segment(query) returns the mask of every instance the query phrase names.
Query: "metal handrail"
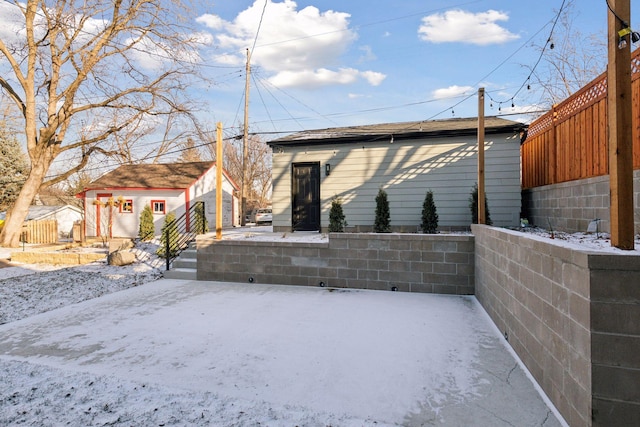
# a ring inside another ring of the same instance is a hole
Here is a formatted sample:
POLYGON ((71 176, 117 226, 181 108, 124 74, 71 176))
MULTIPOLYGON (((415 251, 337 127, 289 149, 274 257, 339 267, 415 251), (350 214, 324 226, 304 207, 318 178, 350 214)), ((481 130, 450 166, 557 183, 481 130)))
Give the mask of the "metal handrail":
POLYGON ((204 202, 199 201, 193 204, 181 217, 176 219, 170 224, 165 224, 164 237, 164 251, 166 262, 166 270, 170 270, 171 262, 177 258, 183 250, 187 248, 191 242, 195 240, 197 235, 206 233, 206 224, 205 207, 204 202))

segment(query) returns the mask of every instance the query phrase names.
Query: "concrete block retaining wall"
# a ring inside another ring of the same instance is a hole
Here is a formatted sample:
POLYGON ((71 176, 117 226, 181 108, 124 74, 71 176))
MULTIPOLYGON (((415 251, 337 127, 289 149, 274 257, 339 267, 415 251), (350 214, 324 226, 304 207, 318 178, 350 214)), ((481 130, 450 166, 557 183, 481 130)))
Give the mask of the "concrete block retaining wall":
MULTIPOLYGON (((550 222, 552 228, 567 232, 585 232, 590 221, 596 218, 601 219, 600 226, 602 231, 610 232, 610 198, 609 175, 597 177, 528 189, 522 191, 523 216, 527 218, 531 224, 548 229, 550 222)), ((634 175, 634 207, 636 212, 635 219, 635 232, 640 234, 640 170, 635 170, 634 175)))
POLYGON ((640 256, 622 253, 594 253, 564 247, 556 242, 512 231, 483 226, 471 226, 475 238, 476 296, 540 385, 571 426, 640 425, 640 299, 640 256))
POLYGON ((261 283, 318 286, 322 285, 330 287, 387 290, 395 288, 399 291, 456 294, 474 294, 474 239, 472 235, 455 235, 336 233, 330 233, 328 242, 277 242, 242 240, 217 240, 210 236, 202 236, 197 238, 197 280, 244 282, 251 280, 261 283))

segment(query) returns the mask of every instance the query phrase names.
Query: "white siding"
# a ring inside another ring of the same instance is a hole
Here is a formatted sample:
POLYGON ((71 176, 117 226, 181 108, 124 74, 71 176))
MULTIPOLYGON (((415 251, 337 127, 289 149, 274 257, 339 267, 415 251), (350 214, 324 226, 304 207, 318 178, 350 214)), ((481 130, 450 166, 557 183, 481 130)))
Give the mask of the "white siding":
MULTIPOLYGON (((85 213, 86 229, 87 236, 97 236, 97 227, 96 214, 99 207, 93 203, 98 194, 111 194, 115 198, 121 197, 133 200, 133 211, 129 213, 121 213, 117 207, 113 209, 112 218, 112 237, 137 237, 139 229, 140 216, 145 206, 150 206, 152 200, 160 200, 165 201, 165 213, 175 212, 178 217, 185 213, 185 192, 178 190, 124 190, 112 190, 88 191, 86 195, 87 204, 85 213)), ((108 227, 108 207, 100 207, 100 235, 106 235, 108 227)), ((156 234, 159 234, 163 224, 165 215, 161 214, 153 214, 156 234)), ((101 198, 103 202, 107 198, 101 198)))
MULTIPOLYGON (((321 224, 323 228, 328 226, 328 216, 332 197, 337 194, 342 200, 347 222, 351 226, 373 226, 375 213, 375 198, 380 187, 387 191, 390 204, 392 226, 417 227, 421 221, 422 204, 427 190, 433 190, 441 227, 467 227, 471 222, 468 198, 473 185, 477 180, 477 143, 474 136, 403 141, 398 139, 392 144, 387 139, 378 143, 327 145, 303 147, 287 147, 275 149, 273 157, 273 227, 291 227, 291 164, 299 162, 321 162, 321 224), (325 175, 325 163, 331 163, 331 172, 329 176, 325 175)), ((491 218, 496 226, 513 226, 518 225, 521 205, 520 184, 519 140, 509 138, 513 135, 487 135, 485 158, 486 189, 491 218)))
MULTIPOLYGON (((205 214, 211 230, 215 230, 216 222, 216 194, 215 190, 216 186, 216 168, 214 167, 191 187, 191 191, 190 195, 192 201, 199 201, 201 200, 205 202, 205 214)), ((238 225, 237 210, 237 206, 233 197, 234 186, 223 176, 223 204, 222 208, 223 214, 223 227, 230 227, 238 225)))
MULTIPOLYGON (((116 190, 92 190, 86 192, 86 211, 85 215, 87 236, 97 236, 97 230, 96 212, 98 208, 94 203, 98 194, 111 194, 115 198, 121 197, 133 200, 133 213, 121 213, 118 208, 113 208, 112 223, 112 237, 137 237, 139 229, 140 216, 145 206, 150 206, 152 201, 157 200, 165 201, 165 213, 174 212, 178 218, 184 214, 187 198, 185 191, 181 190, 162 190, 158 189, 138 190, 125 189, 116 190)), ((216 205, 215 200, 215 166, 192 185, 189 190, 189 199, 191 206, 197 201, 205 201, 205 213, 210 229, 215 230, 216 205)), ((233 196, 234 186, 223 176, 223 227, 231 227, 238 224, 237 213, 237 201, 233 196)), ((106 235, 108 224, 107 208, 101 206, 100 230, 101 234, 106 235)), ((154 214, 154 222, 156 234, 159 235, 165 218, 165 214, 154 214)))
POLYGON ((83 219, 83 213, 79 210, 68 207, 63 208, 63 209, 41 219, 56 220, 58 224, 58 232, 61 237, 67 237, 71 235, 73 227, 74 222, 79 221, 83 219))

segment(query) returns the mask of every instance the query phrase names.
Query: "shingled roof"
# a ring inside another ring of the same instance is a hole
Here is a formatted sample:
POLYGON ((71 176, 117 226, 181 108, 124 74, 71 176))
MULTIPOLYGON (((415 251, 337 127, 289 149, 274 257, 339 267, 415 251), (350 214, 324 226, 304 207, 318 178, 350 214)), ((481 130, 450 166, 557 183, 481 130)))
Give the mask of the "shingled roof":
MULTIPOLYGON (((468 135, 477 133, 478 118, 454 118, 453 119, 377 124, 369 125, 311 130, 296 133, 270 141, 268 144, 277 146, 340 143, 376 141, 384 137, 389 137, 393 135, 394 139, 404 139, 424 137, 432 137, 452 135, 468 135)), ((515 131, 526 126, 521 123, 493 116, 485 118, 485 133, 489 134, 515 131)))
POLYGON ((197 162, 162 164, 141 164, 123 165, 106 174, 94 181, 88 184, 85 190, 115 188, 151 188, 174 189, 184 189, 189 187, 199 178, 216 164, 212 161, 206 162, 197 162))

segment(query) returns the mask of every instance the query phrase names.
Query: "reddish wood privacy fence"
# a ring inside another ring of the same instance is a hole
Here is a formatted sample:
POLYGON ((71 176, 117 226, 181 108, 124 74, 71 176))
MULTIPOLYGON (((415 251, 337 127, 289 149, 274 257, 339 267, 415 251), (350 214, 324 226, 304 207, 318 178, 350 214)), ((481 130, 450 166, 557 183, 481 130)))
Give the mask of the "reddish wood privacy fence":
POLYGON ((58 225, 56 220, 41 220, 39 221, 28 221, 24 224, 22 232, 22 238, 25 243, 56 243, 58 240, 58 225))
MULTIPOLYGON (((608 174, 607 90, 606 72, 566 100, 556 105, 548 112, 530 125, 527 138, 522 147, 522 188, 529 188, 608 174)), ((634 169, 640 169, 640 133, 638 129, 640 122, 640 48, 632 53, 632 101, 633 117, 632 128, 634 169)))

